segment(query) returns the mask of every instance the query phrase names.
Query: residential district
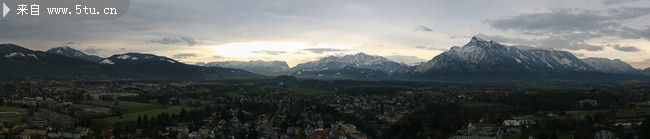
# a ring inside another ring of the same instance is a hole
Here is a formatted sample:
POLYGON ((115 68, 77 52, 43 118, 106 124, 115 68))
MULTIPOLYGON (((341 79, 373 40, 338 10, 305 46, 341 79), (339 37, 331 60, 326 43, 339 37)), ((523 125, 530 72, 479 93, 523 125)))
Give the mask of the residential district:
POLYGON ((646 138, 650 129, 647 121, 650 114, 650 102, 647 98, 650 91, 650 85, 639 83, 605 84, 556 84, 540 85, 518 84, 467 84, 431 83, 427 84, 393 83, 398 85, 386 85, 380 82, 356 82, 286 81, 282 80, 250 81, 182 82, 110 80, 66 81, 29 79, 0 81, 1 102, 0 115, 1 138, 154 138, 256 138, 287 139, 300 138, 323 139, 410 138, 489 139, 514 138, 646 138))

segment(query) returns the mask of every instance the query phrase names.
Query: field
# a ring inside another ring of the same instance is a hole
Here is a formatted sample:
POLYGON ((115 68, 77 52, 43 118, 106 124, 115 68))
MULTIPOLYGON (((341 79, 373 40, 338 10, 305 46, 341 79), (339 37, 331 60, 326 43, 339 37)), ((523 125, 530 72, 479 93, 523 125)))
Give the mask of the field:
MULTIPOLYGON (((530 131, 522 130, 523 133, 521 134, 510 134, 503 136, 503 139, 517 139, 521 138, 522 134, 529 134, 527 135, 533 134, 537 134, 531 132, 535 132, 534 131, 530 131)), ((573 133, 571 132, 557 132, 556 134, 558 138, 559 139, 572 139, 573 137, 573 133)), ((550 133, 552 132, 547 132, 548 135, 552 134, 550 133)), ((529 137, 524 137, 527 138, 529 137)))
POLYGON ((14 122, 21 122, 22 118, 22 116, 0 116, 1 121, 2 120, 6 120, 14 122))
POLYGON ((98 111, 104 113, 108 113, 111 109, 109 108, 97 106, 84 104, 74 104, 74 106, 76 106, 86 109, 90 109, 98 111))
POLYGON ((6 112, 18 110, 24 110, 23 108, 8 106, 0 106, 0 112, 6 112))
POLYGON ((578 111, 568 111, 564 112, 568 115, 573 116, 581 115, 584 116, 590 115, 594 115, 598 113, 607 113, 611 111, 609 110, 580 110, 578 111))
POLYGON ((505 105, 496 103, 492 103, 478 102, 465 102, 460 104, 462 105, 462 106, 470 108, 486 107, 497 106, 507 106, 505 105))
POLYGON ((325 90, 314 89, 302 88, 291 88, 290 87, 289 92, 298 94, 309 95, 333 95, 334 93, 333 91, 325 90))
POLYGON ((141 111, 126 113, 121 116, 122 117, 117 116, 113 117, 105 118, 108 122, 112 123, 124 121, 133 121, 137 120, 137 117, 146 115, 149 116, 155 116, 159 114, 164 112, 167 113, 174 113, 179 114, 184 107, 186 111, 197 109, 197 108, 192 107, 172 106, 171 107, 167 107, 163 108, 163 107, 141 111))
POLYGON ((115 102, 110 101, 96 100, 92 100, 88 101, 84 101, 80 103, 86 104, 98 106, 109 107, 117 107, 123 109, 130 109, 140 107, 144 107, 153 104, 144 103, 129 101, 119 101, 117 106, 116 104, 115 106, 115 102))

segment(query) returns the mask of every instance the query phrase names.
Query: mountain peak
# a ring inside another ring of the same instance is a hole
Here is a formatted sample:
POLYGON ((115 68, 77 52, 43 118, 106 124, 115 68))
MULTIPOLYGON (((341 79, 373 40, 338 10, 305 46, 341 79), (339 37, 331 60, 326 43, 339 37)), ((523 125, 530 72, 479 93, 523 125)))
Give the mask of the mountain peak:
POLYGON ((65 56, 72 58, 80 59, 92 62, 99 62, 103 60, 103 58, 93 55, 88 55, 80 51, 75 49, 68 46, 62 46, 58 47, 52 48, 45 52, 50 53, 65 56))
POLYGON ((369 56, 369 55, 363 52, 360 52, 354 55, 358 56, 369 56))
POLYGON ((474 36, 472 37, 470 42, 490 42, 490 41, 483 39, 477 36, 474 36))
POLYGON ((15 44, 9 43, 5 43, 7 44, 0 44, 0 49, 12 51, 32 51, 28 49, 17 45, 15 44))
POLYGON ((486 40, 478 37, 476 36, 475 36, 471 38, 470 42, 469 42, 464 46, 476 46, 480 47, 487 46, 492 46, 494 44, 498 44, 497 42, 491 41, 486 40))

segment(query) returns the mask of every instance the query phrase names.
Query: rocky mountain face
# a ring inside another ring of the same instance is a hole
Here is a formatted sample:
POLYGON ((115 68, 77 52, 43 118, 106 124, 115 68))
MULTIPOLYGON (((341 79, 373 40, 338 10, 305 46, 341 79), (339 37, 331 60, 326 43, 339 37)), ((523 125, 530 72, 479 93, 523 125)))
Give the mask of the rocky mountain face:
POLYGON ((418 66, 414 71, 416 73, 528 73, 532 72, 547 73, 575 72, 578 71, 594 71, 595 69, 570 53, 566 51, 561 51, 549 49, 542 49, 530 47, 525 47, 519 46, 515 47, 503 45, 493 41, 488 41, 474 36, 469 43, 461 47, 455 46, 448 51, 444 52, 425 63, 418 66))
POLYGON ((630 65, 629 64, 618 59, 611 60, 606 58, 587 58, 581 60, 594 68, 599 71, 607 73, 638 73, 638 70, 634 68, 630 65))
POLYGON ((300 71, 315 71, 331 69, 342 69, 346 67, 369 69, 381 71, 387 74, 390 74, 394 72, 403 67, 406 67, 406 65, 392 61, 380 56, 376 56, 368 55, 364 53, 358 53, 353 55, 337 56, 331 56, 322 58, 318 60, 305 63, 299 64, 291 69, 292 73, 300 71))
POLYGON ((63 47, 58 47, 52 48, 45 52, 66 56, 68 57, 80 59, 92 62, 99 62, 103 60, 104 59, 98 56, 86 54, 78 50, 71 48, 67 46, 61 46, 63 47))

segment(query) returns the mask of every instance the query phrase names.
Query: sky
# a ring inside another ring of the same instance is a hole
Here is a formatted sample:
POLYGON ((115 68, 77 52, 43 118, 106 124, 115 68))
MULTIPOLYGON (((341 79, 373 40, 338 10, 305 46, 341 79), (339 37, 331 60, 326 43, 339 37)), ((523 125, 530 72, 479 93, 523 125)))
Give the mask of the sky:
POLYGON ((462 46, 475 36, 509 45, 524 45, 570 51, 580 58, 599 57, 624 60, 636 68, 650 68, 650 1, 644 0, 546 0, 542 1, 524 0, 375 0, 298 0, 195 0, 189 1, 167 0, 132 0, 128 11, 123 17, 112 20, 0 20, 0 43, 14 43, 30 49, 45 51, 53 47, 69 46, 87 53, 103 57, 130 52, 148 53, 173 58, 186 63, 238 60, 273 60, 286 61, 290 66, 327 56, 352 54, 362 52, 367 54, 383 56, 399 62, 412 63, 427 61, 454 46, 462 46))

